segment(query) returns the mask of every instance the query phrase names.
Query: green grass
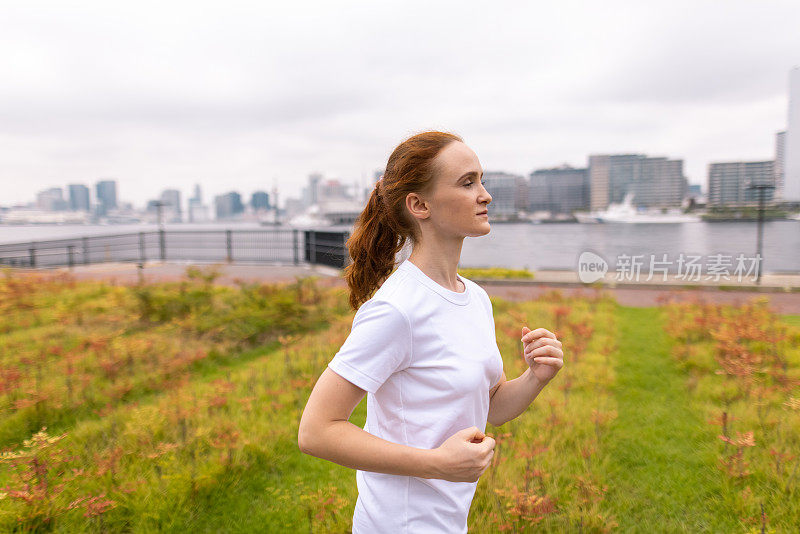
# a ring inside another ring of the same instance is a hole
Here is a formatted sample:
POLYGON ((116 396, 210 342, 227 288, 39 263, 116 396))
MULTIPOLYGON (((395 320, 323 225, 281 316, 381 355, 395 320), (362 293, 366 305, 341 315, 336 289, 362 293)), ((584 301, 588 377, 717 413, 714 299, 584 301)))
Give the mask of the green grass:
POLYGON ((526 269, 518 269, 520 270, 501 268, 488 267, 486 268, 459 268, 458 273, 469 279, 533 279, 535 274, 526 269))
POLYGON ((793 314, 786 314, 781 316, 783 321, 788 324, 792 326, 800 328, 800 314, 795 315, 793 314))
MULTIPOLYGON (((569 361, 569 335, 564 336, 566 368, 520 417, 500 427, 486 429, 493 434, 512 433, 498 456, 506 460, 481 478, 470 516, 471 532, 497 532, 491 513, 498 512, 504 522, 508 519, 493 491, 523 485, 526 467, 546 470, 543 486, 534 481, 531 491, 555 498, 560 511, 540 523, 517 522, 517 532, 594 532, 616 520, 619 532, 742 532, 741 509, 739 490, 718 467, 720 431, 706 422, 708 403, 687 390, 688 371, 671 355, 674 342, 665 332, 660 308, 628 308, 611 303, 570 300, 554 291, 536 302, 514 303, 493 298, 498 340, 508 379, 516 378, 525 366, 518 356, 520 323, 557 330, 554 312, 567 310, 570 321, 594 326, 581 360, 569 361), (592 482, 608 488, 601 501, 581 506, 574 476, 590 475, 592 482), (618 413, 603 429, 596 444, 592 410, 618 413), (527 466, 520 454, 541 440, 549 447, 527 466), (582 447, 597 444, 590 461, 581 457, 582 447), (562 387, 568 378, 573 381, 568 404, 562 387), (557 414, 559 422, 548 424, 549 416, 557 414)), ((187 367, 187 387, 164 384, 154 391, 140 391, 119 401, 107 415, 79 407, 60 420, 50 413, 49 434, 68 433, 64 448, 80 457, 78 464, 95 469, 94 453, 105 454, 116 444, 126 447, 113 485, 102 474, 67 483, 69 500, 83 494, 98 494, 112 485, 117 508, 107 511, 104 521, 83 519, 79 509, 57 519, 56 532, 348 532, 357 493, 354 470, 300 453, 296 443, 297 423, 314 382, 344 339, 353 316, 332 314, 324 322, 306 323, 296 342, 267 339, 257 346, 207 357, 187 367), (242 433, 233 450, 233 461, 223 460, 228 452, 208 445, 230 423, 242 433), (231 383, 228 406, 211 411, 208 406, 219 383, 231 383), (176 443, 180 448, 158 460, 147 459, 157 443, 176 443), (187 439, 169 417, 180 407, 190 428, 187 439), (312 518, 332 495, 335 503, 320 520, 312 518), (237 400, 253 397, 253 410, 244 410, 237 400), (123 483, 138 484, 132 493, 122 492, 123 483), (164 472, 153 470, 160 461, 164 472)), ((62 315, 51 307, 33 314, 30 326, 21 330, 10 318, 5 336, 8 358, 17 352, 14 336, 50 339, 62 315)), ((94 295, 79 287, 69 303, 86 314, 86 328, 120 310, 104 291, 94 295)), ((768 514, 776 514, 769 526, 792 524, 797 509, 774 502, 792 498, 758 476, 748 479, 759 499, 767 496, 768 514)), ((15 508, 0 496, 0 525, 12 525, 15 508)), ((361 428, 366 418, 366 397, 354 411, 350 421, 361 428)), ((800 314, 780 318, 791 326, 800 327, 800 314)), ((0 488, 6 475, 0 470, 0 488)))
POLYGON ((737 528, 739 522, 726 517, 721 474, 716 474, 716 445, 687 392, 684 377, 672 360, 666 335, 661 326, 660 311, 656 308, 636 308, 618 307, 620 347, 616 357, 616 394, 619 415, 607 432, 609 452, 608 473, 605 479, 611 481, 605 503, 614 514, 623 532, 731 532, 737 528))
MULTIPOLYGON (((175 511, 168 532, 214 533, 225 532, 308 532, 310 528, 309 510, 299 496, 309 496, 315 488, 335 486, 350 502, 339 524, 349 524, 357 494, 355 486, 355 471, 299 453, 293 434, 273 444, 273 456, 261 456, 245 468, 241 468, 228 472, 213 485, 192 501, 192 507, 175 511)), ((366 416, 366 398, 351 416, 351 422, 363 427, 366 416)))

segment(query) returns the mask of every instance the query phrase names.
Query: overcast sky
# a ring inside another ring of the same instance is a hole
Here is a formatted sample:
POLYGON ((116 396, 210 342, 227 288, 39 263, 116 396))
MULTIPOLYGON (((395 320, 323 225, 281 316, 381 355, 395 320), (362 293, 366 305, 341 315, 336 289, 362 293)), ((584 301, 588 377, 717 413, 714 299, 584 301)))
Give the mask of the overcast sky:
POLYGON ((682 159, 688 181, 705 185, 708 162, 773 159, 775 133, 786 127, 789 69, 800 64, 800 3, 795 1, 543 2, 437 2, 433 1, 369 2, 113 2, 4 2, 0 15, 0 205, 33 201, 37 192, 48 187, 116 178, 120 198, 141 206, 169 186, 182 190, 183 202, 200 182, 207 203, 214 195, 236 189, 248 199, 253 190, 279 188, 281 199, 299 196, 310 172, 366 185, 402 138, 429 128, 457 132, 478 155, 485 171, 528 172, 565 163, 583 167, 591 153, 636 153, 682 159))

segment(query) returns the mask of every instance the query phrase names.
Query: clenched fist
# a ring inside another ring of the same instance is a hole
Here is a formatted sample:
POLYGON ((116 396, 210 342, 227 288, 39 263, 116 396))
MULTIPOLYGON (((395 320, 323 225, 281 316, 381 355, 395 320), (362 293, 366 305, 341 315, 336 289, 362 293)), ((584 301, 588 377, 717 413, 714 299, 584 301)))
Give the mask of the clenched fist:
POLYGON ((489 464, 494 454, 495 440, 473 426, 460 431, 450 437, 434 450, 437 456, 438 474, 437 478, 455 482, 476 482, 489 464))

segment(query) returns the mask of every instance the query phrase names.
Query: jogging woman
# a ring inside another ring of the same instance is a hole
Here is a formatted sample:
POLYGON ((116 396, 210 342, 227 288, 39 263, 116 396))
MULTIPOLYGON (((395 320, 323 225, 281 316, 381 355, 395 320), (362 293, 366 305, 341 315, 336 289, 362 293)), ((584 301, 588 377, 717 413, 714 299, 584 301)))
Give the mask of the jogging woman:
POLYGON ((530 367, 519 377, 507 382, 496 340, 491 301, 481 287, 457 273, 464 237, 485 236, 490 230, 487 208, 492 199, 481 181, 483 173, 478 157, 457 135, 432 130, 415 135, 401 143, 390 156, 383 176, 376 184, 347 244, 353 262, 345 268, 352 308, 357 310, 348 337, 313 387, 299 425, 298 442, 302 452, 355 469, 358 493, 353 519, 352 533, 467 533, 467 518, 478 480, 493 458, 495 441, 484 433, 487 421, 496 427, 520 415, 563 366, 561 343, 550 330, 522 328, 523 356, 530 367), (367 397, 367 420, 363 430, 349 422, 349 417, 366 393, 367 397), (410 255, 395 268, 395 258, 408 239, 413 247, 410 255))

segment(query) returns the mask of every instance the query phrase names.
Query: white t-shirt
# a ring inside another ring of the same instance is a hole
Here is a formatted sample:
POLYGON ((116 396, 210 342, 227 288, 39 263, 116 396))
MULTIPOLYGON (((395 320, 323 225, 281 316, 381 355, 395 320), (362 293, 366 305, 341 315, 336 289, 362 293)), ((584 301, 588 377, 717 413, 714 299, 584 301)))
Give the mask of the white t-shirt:
MULTIPOLYGON (((384 282, 374 295, 357 310, 349 335, 327 367, 367 392, 367 419, 364 430, 385 440, 418 448, 434 449, 458 431, 473 426, 485 431, 489 406, 489 391, 501 379, 503 362, 496 341, 491 301, 483 288, 459 275, 466 288, 464 292, 451 291, 427 276, 406 258, 384 282)), ((455 482, 356 470, 358 495, 353 518, 353 534, 400 533, 467 533, 467 517, 478 482, 455 482)))

